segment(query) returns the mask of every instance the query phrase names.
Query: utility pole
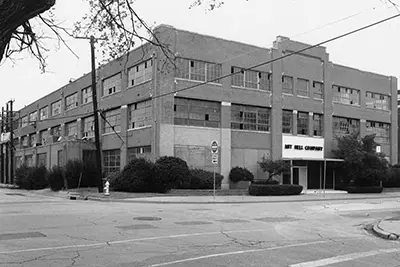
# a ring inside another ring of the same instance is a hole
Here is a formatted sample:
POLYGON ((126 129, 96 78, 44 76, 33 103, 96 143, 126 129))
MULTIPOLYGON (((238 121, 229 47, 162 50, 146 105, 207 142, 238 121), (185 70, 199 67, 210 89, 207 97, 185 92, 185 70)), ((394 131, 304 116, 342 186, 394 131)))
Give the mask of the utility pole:
POLYGON ((14 124, 13 104, 14 101, 12 100, 9 101, 10 107, 10 114, 11 114, 9 118, 10 136, 10 183, 13 184, 14 184, 14 139, 13 134, 14 128, 13 130, 14 124))
MULTIPOLYGON (((5 179, 4 166, 4 147, 3 143, 1 143, 0 148, 0 181, 1 183, 5 183, 5 179)), ((1 114, 1 124, 0 133, 3 133, 4 131, 4 107, 2 107, 1 114)))
POLYGON ((98 192, 101 193, 103 192, 102 168, 101 152, 100 137, 99 117, 98 112, 97 93, 96 86, 96 77, 95 54, 95 42, 100 39, 93 36, 90 36, 90 38, 86 37, 74 37, 80 39, 90 39, 91 61, 91 66, 92 88, 92 93, 93 111, 94 121, 95 135, 96 157, 96 167, 98 179, 98 192))
MULTIPOLYGON (((5 169, 4 167, 5 173, 5 181, 6 183, 10 183, 9 174, 9 145, 7 141, 5 144, 5 169)), ((5 132, 7 133, 9 130, 8 122, 9 110, 8 103, 6 103, 6 109, 5 126, 5 132)))

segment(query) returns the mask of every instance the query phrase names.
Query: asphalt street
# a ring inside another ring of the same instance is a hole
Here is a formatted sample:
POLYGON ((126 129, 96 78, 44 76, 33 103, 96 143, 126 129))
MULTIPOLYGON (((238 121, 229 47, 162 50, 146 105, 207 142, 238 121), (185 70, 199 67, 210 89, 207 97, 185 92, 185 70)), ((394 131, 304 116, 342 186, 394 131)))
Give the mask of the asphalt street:
POLYGON ((289 266, 293 267, 340 266, 400 266, 400 241, 383 240, 371 234, 364 228, 382 218, 398 217, 400 213, 400 199, 337 201, 237 204, 153 204, 102 202, 66 199, 36 196, 16 190, 0 189, 0 266, 177 266, 289 266))

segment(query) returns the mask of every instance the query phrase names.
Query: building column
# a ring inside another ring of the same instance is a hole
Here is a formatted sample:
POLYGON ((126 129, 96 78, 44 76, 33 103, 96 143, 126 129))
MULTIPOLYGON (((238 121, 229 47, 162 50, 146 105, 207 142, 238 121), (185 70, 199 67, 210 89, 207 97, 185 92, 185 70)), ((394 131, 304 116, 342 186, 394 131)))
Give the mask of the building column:
POLYGON ((121 145, 120 152, 120 169, 123 170, 123 169, 127 163, 127 138, 128 118, 128 106, 126 105, 122 105, 124 106, 121 106, 121 131, 120 133, 124 141, 121 145))
MULTIPOLYGON (((282 59, 277 61, 273 62, 271 67, 272 71, 272 94, 270 95, 271 101, 271 136, 272 140, 271 144, 271 157, 273 160, 282 159, 282 109, 283 105, 282 88, 282 59)), ((271 49, 271 60, 282 56, 282 48, 280 45, 277 49, 271 49)))
POLYGON ((77 138, 78 140, 82 139, 82 133, 83 127, 81 118, 78 118, 76 122, 77 126, 77 138))
POLYGON ((229 175, 231 168, 231 102, 221 102, 221 120, 220 155, 220 172, 224 177, 221 184, 221 190, 229 190, 229 175))
POLYGON ((323 108, 323 125, 324 147, 324 157, 327 158, 331 156, 331 152, 333 145, 333 99, 332 86, 333 82, 331 78, 331 72, 333 65, 329 60, 329 55, 327 52, 323 61, 323 81, 324 85, 323 108))
POLYGON ((365 136, 367 134, 366 129, 366 120, 364 119, 360 119, 360 136, 361 138, 365 136))
POLYGON ((60 127, 61 127, 60 135, 65 137, 66 133, 66 130, 65 123, 61 123, 60 127))
POLYGON ((309 136, 312 137, 314 136, 313 131, 313 112, 309 112, 309 116, 308 125, 309 136))
POLYGON ((391 101, 390 105, 391 109, 391 115, 390 136, 390 142, 391 152, 390 156, 391 164, 397 164, 398 162, 399 145, 398 138, 398 130, 399 132, 398 123, 398 112, 397 105, 398 83, 397 78, 393 77, 390 77, 391 93, 391 101))
POLYGON ((293 110, 293 120, 292 118, 293 124, 293 135, 297 135, 297 115, 298 111, 297 110, 293 110))

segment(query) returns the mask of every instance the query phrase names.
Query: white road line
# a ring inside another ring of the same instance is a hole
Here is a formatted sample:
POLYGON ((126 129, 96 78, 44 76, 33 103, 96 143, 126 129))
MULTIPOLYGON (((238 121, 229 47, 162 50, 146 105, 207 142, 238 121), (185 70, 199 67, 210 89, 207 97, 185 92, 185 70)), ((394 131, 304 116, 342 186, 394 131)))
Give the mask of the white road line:
MULTIPOLYGON (((166 239, 180 238, 196 236, 221 234, 221 230, 217 232, 206 232, 186 234, 163 236, 147 237, 143 238, 133 239, 114 241, 95 243, 89 244, 73 245, 53 247, 45 247, 28 249, 8 251, 0 251, 0 254, 12 254, 28 252, 46 251, 79 248, 96 247, 114 245, 128 243, 132 243, 136 242, 153 240, 166 239)), ((261 232, 269 229, 251 229, 249 230, 223 231, 223 232, 228 234, 233 233, 240 233, 257 232, 261 232)))
POLYGON ((289 248, 294 247, 311 245, 327 243, 331 242, 333 241, 317 241, 315 242, 302 243, 287 245, 274 247, 261 249, 246 250, 240 251, 221 253, 217 254, 213 254, 202 256, 190 258, 174 261, 156 264, 150 265, 147 267, 154 267, 165 266, 175 264, 188 262, 217 257, 235 255, 249 253, 261 252, 275 250, 289 248))
POLYGON ((342 262, 355 260, 361 258, 369 257, 381 254, 386 254, 391 253, 400 252, 400 248, 393 248, 391 249, 383 249, 372 251, 356 253, 346 254, 348 255, 342 255, 334 257, 322 259, 319 260, 306 262, 290 265, 290 267, 317 267, 329 265, 338 263, 342 262))

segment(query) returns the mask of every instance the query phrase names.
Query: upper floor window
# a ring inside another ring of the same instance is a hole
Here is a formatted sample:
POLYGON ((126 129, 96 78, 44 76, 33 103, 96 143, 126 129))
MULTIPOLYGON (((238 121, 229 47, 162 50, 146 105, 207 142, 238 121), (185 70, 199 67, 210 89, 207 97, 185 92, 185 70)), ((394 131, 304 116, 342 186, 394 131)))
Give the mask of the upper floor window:
POLYGON ((121 91, 121 73, 119 73, 103 80, 103 96, 107 96, 115 93, 121 91))
POLYGON ((377 109, 382 110, 390 110, 390 101, 391 97, 386 95, 375 93, 370 92, 366 92, 366 107, 369 108, 377 109))
POLYGON ((105 119, 104 124, 104 133, 110 133, 115 132, 113 131, 120 132, 121 130, 121 110, 119 109, 113 109, 115 110, 106 111, 104 114, 105 119))
POLYGON ((21 139, 21 145, 24 147, 28 147, 29 145, 29 137, 27 136, 22 136, 21 139))
POLYGON ((232 86, 235 86, 247 88, 258 89, 262 90, 271 91, 271 78, 272 74, 268 72, 263 72, 252 70, 244 70, 240 68, 236 67, 232 67, 231 69, 231 73, 236 73, 231 77, 232 86))
POLYGON ((298 78, 297 81, 297 94, 298 96, 302 96, 309 97, 309 81, 305 79, 298 78))
POLYGON ((27 115, 23 117, 22 116, 21 123, 21 127, 24 127, 28 126, 28 116, 27 115))
POLYGON ((174 113, 174 125, 188 125, 193 126, 212 127, 216 128, 220 127, 221 108, 219 102, 215 102, 199 100, 180 98, 175 98, 174 113))
POLYGON ((177 68, 177 77, 180 78, 197 81, 206 81, 220 84, 222 82, 218 79, 222 74, 222 64, 217 64, 200 61, 180 58, 177 61, 178 70, 177 68))
POLYGON ((313 81, 313 98, 319 99, 323 99, 324 91, 324 84, 321 82, 319 82, 313 81))
POLYGON ((39 112, 35 111, 31 113, 30 112, 29 118, 29 122, 33 122, 37 121, 37 117, 38 113, 39 112))
POLYGON ((356 105, 356 106, 360 105, 360 91, 356 89, 352 89, 344 87, 334 85, 333 88, 333 102, 336 102, 349 105, 356 105))
POLYGON ((270 127, 271 109, 262 107, 246 106, 242 105, 232 104, 231 109, 231 128, 234 129, 246 130, 261 131, 270 131, 270 127))
POLYGON ((65 98, 65 109, 66 111, 78 107, 78 93, 73 93, 75 94, 70 95, 65 98))
POLYGON ((93 101, 92 96, 92 88, 90 87, 88 87, 82 90, 82 104, 84 104, 89 103, 93 101))
POLYGON ((151 146, 144 146, 140 147, 134 147, 128 148, 127 154, 128 162, 129 162, 136 158, 144 158, 151 159, 151 146))
POLYGON ((60 114, 61 112, 61 104, 62 104, 61 100, 58 101, 51 104, 52 114, 52 116, 55 116, 60 114))
POLYGON ((43 145, 47 143, 48 134, 48 130, 43 130, 39 132, 39 142, 43 145))
POLYGON ((285 133, 291 134, 293 130, 293 112, 289 110, 282 110, 282 132, 285 133))
POLYGON ((309 133, 308 127, 309 123, 309 114, 306 112, 298 112, 297 117, 297 134, 302 135, 308 135, 309 133))
POLYGON ((340 136, 352 134, 359 134, 360 130, 360 121, 356 119, 337 117, 333 116, 333 130, 334 136, 340 136))
POLYGON ((130 86, 134 86, 151 80, 153 71, 152 70, 152 58, 148 60, 143 62, 135 66, 130 68, 128 73, 129 85, 130 86))
POLYGON ((129 106, 129 112, 128 116, 129 124, 128 128, 132 129, 152 125, 152 105, 151 100, 146 100, 148 101, 144 101, 133 104, 129 106))
POLYGON ((368 121, 366 123, 366 131, 371 134, 375 134, 375 139, 373 140, 377 143, 382 144, 386 144, 390 143, 390 124, 378 122, 368 121))
POLYGON ((72 137, 70 136, 77 136, 77 122, 76 121, 74 122, 67 123, 65 126, 66 134, 66 136, 72 137))
POLYGON ((61 125, 57 125, 59 126, 52 127, 50 133, 52 136, 61 136, 61 125))
POLYGON ((289 94, 293 94, 293 77, 289 76, 282 76, 282 92, 285 93, 289 94))
POLYGON ((83 137, 94 137, 94 118, 95 117, 91 116, 83 119, 83 137))
POLYGON ((36 145, 36 134, 34 133, 35 134, 30 134, 29 137, 29 146, 31 147, 35 145, 36 145))
POLYGON ((48 118, 48 106, 45 107, 40 109, 40 113, 39 111, 40 116, 40 120, 44 120, 48 118))
POLYGON ((316 136, 323 136, 323 115, 321 114, 313 114, 313 135, 316 136))

